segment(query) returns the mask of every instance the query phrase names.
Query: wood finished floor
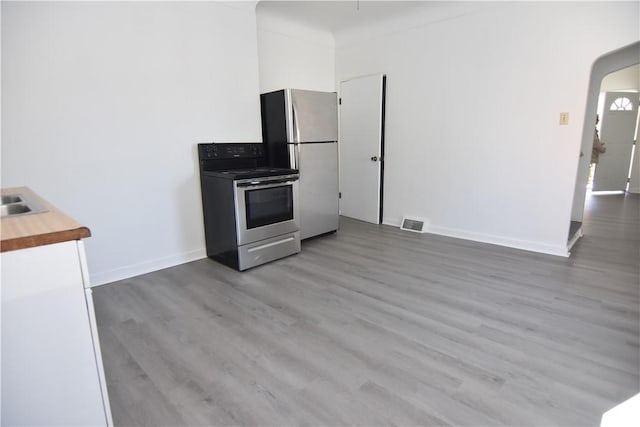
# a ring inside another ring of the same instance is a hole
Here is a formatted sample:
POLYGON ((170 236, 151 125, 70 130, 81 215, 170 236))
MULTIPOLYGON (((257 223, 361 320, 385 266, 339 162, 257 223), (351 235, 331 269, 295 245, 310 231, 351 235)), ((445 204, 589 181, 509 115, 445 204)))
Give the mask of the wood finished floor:
POLYGON ((113 416, 116 425, 308 426, 377 425, 534 426, 598 426, 603 412, 640 391, 640 200, 639 196, 591 196, 583 223, 585 236, 575 244, 572 256, 567 259, 432 235, 420 235, 342 218, 339 233, 305 242, 299 254, 240 274, 207 259, 95 288, 94 299, 113 416))

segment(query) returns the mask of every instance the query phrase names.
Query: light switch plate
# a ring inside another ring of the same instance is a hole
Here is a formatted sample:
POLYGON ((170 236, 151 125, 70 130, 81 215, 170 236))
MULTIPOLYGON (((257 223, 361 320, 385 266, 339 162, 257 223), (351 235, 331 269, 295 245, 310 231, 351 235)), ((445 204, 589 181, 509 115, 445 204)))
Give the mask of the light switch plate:
POLYGON ((560 115, 559 124, 562 125, 568 125, 569 123, 569 112, 561 112, 560 115))

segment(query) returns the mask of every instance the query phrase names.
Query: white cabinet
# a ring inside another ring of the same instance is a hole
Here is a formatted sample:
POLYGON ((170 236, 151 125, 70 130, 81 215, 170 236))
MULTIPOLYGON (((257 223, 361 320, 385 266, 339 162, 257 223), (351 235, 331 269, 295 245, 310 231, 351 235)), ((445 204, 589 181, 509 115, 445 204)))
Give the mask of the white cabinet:
POLYGON ((81 239, 1 253, 2 304, 1 317, 1 377, 1 425, 112 425, 111 416, 96 327, 91 292, 88 286, 84 248, 81 239))

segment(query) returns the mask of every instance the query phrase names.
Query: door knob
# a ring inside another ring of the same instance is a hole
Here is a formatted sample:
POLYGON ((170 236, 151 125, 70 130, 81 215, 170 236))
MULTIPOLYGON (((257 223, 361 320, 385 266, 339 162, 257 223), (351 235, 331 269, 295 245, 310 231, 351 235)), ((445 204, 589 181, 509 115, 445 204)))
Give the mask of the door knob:
POLYGON ((373 156, 372 158, 371 156, 371 161, 375 161, 374 162, 378 161, 378 157, 377 156, 373 156))

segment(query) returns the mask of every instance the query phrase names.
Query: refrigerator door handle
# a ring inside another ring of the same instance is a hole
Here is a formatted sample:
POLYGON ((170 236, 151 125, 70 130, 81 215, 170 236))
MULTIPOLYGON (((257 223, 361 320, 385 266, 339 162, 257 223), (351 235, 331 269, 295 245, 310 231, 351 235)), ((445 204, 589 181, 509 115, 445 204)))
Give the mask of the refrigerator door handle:
POLYGON ((296 109, 293 96, 290 89, 285 89, 285 104, 286 108, 285 112, 286 116, 286 121, 287 143, 296 143, 300 141, 300 132, 298 126, 296 115, 296 109))
POLYGON ((300 169, 299 155, 299 144, 288 144, 289 163, 291 168, 294 169, 300 169))
POLYGON ((292 105, 292 126, 294 134, 293 136, 294 136, 293 142, 300 142, 300 130, 298 126, 296 116, 297 118, 296 106, 293 102, 292 105))

